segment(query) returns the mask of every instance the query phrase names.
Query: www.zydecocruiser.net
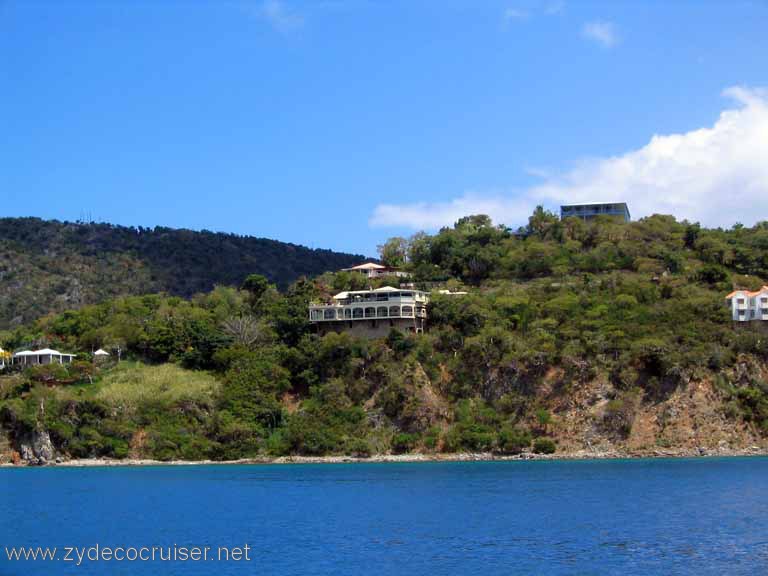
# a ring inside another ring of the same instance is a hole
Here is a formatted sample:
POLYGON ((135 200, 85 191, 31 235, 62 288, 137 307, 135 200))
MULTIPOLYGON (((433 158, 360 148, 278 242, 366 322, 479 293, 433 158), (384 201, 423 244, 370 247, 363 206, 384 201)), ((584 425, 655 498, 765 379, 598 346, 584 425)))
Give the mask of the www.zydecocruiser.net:
POLYGON ((26 562, 47 561, 64 562, 79 566, 87 562, 243 562, 252 560, 252 547, 247 544, 240 546, 180 546, 175 544, 168 546, 104 546, 97 544, 90 546, 37 547, 5 547, 5 556, 8 561, 26 562))

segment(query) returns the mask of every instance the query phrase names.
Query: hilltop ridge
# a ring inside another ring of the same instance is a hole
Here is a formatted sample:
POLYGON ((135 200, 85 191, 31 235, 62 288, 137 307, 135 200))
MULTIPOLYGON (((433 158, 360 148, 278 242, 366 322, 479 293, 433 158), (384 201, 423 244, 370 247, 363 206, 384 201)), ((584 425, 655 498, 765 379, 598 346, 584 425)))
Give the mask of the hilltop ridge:
POLYGON ((183 297, 210 290, 216 285, 240 285, 249 273, 260 273, 280 287, 285 287, 302 276, 311 276, 352 265, 362 260, 362 256, 306 247, 274 240, 233 234, 160 227, 129 227, 103 223, 75 223, 35 218, 0 218, 0 329, 29 322, 43 315, 96 303, 112 297, 162 292, 183 297))

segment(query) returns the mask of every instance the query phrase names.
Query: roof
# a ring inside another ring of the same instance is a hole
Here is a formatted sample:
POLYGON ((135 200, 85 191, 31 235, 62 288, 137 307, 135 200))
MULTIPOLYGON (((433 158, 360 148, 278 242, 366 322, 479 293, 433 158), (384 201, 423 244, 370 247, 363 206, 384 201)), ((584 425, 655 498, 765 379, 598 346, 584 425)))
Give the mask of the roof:
POLYGON ((580 203, 566 204, 562 204, 561 207, 588 206, 594 206, 611 204, 612 205, 618 205, 622 206, 627 207, 627 203, 620 201, 606 201, 604 202, 594 202, 580 203))
POLYGON ((98 349, 95 353, 94 351, 94 355, 101 356, 109 356, 110 354, 104 350, 102 349, 98 349))
POLYGON ((335 300, 343 300, 355 295, 378 293, 403 292, 416 292, 421 293, 421 291, 413 289, 402 289, 389 286, 385 286, 376 289, 370 290, 348 291, 344 291, 337 294, 332 298, 335 300))
POLYGON ((378 270, 388 268, 386 266, 371 262, 367 262, 365 263, 348 268, 343 269, 344 271, 365 270, 378 270))
POLYGON ((35 351, 25 350, 14 354, 15 357, 32 356, 50 355, 59 356, 69 356, 73 357, 77 355, 73 354, 61 353, 57 351, 47 348, 39 350, 35 351))
POLYGON ((724 299, 730 299, 736 295, 744 294, 748 297, 755 296, 763 292, 768 291, 768 285, 763 285, 759 290, 755 291, 740 290, 736 290, 728 294, 724 299))

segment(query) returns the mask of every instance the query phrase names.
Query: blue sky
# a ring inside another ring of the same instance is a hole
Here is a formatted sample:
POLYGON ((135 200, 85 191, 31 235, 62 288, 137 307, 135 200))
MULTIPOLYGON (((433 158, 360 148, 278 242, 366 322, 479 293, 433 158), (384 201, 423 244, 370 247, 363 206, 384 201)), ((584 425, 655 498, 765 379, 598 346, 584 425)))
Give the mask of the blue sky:
POLYGON ((451 223, 461 213, 483 211, 511 226, 521 225, 536 202, 554 208, 562 201, 626 199, 635 217, 661 211, 713 225, 748 224, 768 214, 768 2, 658 2, 456 1, 274 0, 247 2, 163 1, 52 2, 0 0, 0 214, 75 220, 88 213, 97 220, 129 225, 162 225, 241 233, 372 255, 383 239, 451 223))

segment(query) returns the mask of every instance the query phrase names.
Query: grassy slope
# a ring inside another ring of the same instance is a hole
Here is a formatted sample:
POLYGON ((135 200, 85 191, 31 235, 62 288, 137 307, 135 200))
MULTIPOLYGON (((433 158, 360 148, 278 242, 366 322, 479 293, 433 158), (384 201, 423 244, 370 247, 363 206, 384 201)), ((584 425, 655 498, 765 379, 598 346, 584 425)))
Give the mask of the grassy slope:
POLYGON ((206 372, 186 370, 174 364, 166 364, 151 366, 136 362, 125 362, 106 373, 101 382, 95 397, 121 413, 128 414, 134 413, 141 405, 151 401, 171 404, 186 401, 211 404, 219 388, 219 382, 206 372))

